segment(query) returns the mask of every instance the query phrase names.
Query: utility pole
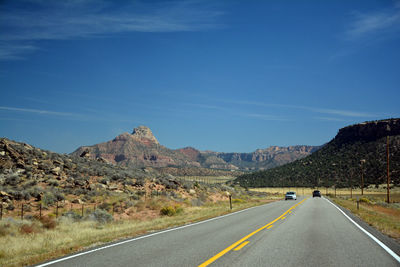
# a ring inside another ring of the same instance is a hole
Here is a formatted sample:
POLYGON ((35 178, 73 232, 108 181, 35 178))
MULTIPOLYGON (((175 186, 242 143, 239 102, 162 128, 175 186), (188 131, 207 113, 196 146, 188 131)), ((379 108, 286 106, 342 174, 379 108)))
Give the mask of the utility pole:
POLYGON ((365 159, 363 159, 360 161, 361 169, 361 195, 363 195, 364 182, 363 171, 363 163, 365 163, 365 159))
POLYGON ((387 151, 387 203, 390 203, 390 178, 389 161, 389 136, 387 136, 386 153, 387 151))

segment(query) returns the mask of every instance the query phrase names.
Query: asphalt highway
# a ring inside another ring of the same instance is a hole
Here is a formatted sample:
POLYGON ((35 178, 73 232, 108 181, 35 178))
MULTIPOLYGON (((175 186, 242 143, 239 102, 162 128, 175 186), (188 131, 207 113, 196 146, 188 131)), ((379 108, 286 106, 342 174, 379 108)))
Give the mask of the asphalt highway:
POLYGON ((324 198, 314 198, 310 197, 291 201, 280 201, 253 208, 240 212, 195 224, 159 232, 118 243, 112 244, 66 257, 40 265, 41 266, 400 266, 398 255, 391 255, 348 219, 343 213, 324 198))

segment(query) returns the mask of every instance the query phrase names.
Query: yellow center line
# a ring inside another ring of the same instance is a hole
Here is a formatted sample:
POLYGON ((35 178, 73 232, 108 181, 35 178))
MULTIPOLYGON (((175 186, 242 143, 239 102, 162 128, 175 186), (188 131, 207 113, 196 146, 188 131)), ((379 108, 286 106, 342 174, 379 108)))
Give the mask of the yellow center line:
POLYGON ((281 220, 285 219, 287 217, 282 217, 281 220))
POLYGON ((271 225, 266 228, 269 229, 273 227, 275 225, 271 225))
POLYGON ((235 248, 234 251, 238 251, 239 250, 249 243, 249 241, 246 241, 244 242, 235 248))
POLYGON ((290 211, 295 208, 307 199, 307 198, 301 201, 290 208, 277 218, 274 220, 265 225, 249 234, 231 245, 220 252, 203 263, 198 266, 199 267, 203 267, 207 266, 230 251, 241 243, 257 233, 271 225, 283 217, 290 211))

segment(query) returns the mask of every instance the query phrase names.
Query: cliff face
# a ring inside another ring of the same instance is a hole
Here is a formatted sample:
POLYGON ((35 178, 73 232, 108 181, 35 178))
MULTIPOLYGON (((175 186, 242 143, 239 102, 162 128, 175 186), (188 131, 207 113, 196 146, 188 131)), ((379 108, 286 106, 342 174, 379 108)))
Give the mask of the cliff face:
POLYGON ((368 122, 353 125, 345 127, 339 130, 337 135, 333 141, 337 143, 351 143, 359 141, 364 142, 368 142, 373 141, 386 136, 391 136, 400 135, 400 119, 387 119, 389 120, 384 120, 368 122))
POLYGON ((169 149, 159 144, 159 143, 152 133, 150 129, 144 126, 139 127, 134 129, 132 134, 127 133, 123 133, 110 141, 90 146, 82 146, 72 153, 73 155, 82 156, 94 159, 101 158, 111 163, 126 166, 142 167, 149 166, 157 167, 176 166, 193 166, 198 167, 201 165, 191 159, 184 154, 174 150, 169 149))

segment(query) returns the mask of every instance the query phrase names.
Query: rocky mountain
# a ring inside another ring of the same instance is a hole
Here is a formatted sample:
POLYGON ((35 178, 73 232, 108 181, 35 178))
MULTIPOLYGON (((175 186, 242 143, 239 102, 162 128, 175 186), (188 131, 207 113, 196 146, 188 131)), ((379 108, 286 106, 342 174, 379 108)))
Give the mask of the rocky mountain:
POLYGON ((387 141, 389 141, 389 163, 391 180, 393 184, 400 184, 400 118, 366 122, 345 127, 339 130, 335 138, 314 153, 306 157, 288 164, 272 169, 242 175, 235 181, 244 186, 254 187, 273 186, 315 186, 360 187, 361 175, 363 173, 364 185, 374 184, 375 185, 386 183, 387 162, 386 149, 387 141))
POLYGON ((200 151, 191 147, 173 150, 159 144, 156 138, 148 127, 140 126, 133 130, 132 134, 124 133, 118 136, 113 140, 91 146, 85 146, 81 147, 72 153, 72 155, 85 157, 93 159, 100 159, 115 164, 126 166, 143 167, 147 166, 158 167, 199 167, 215 169, 232 170, 247 170, 266 169, 284 164, 306 156, 317 150, 320 147, 306 146, 276 147, 276 146, 265 149, 259 149, 251 153, 227 153, 208 151, 200 151))
POLYGON ((111 163, 126 166, 142 167, 149 166, 156 167, 179 166, 191 166, 200 167, 200 164, 192 160, 181 152, 169 149, 159 144, 159 143, 148 127, 140 126, 133 130, 132 134, 127 133, 123 133, 110 141, 90 146, 84 146, 79 148, 71 154, 74 155, 87 157, 92 159, 101 158, 111 163))

